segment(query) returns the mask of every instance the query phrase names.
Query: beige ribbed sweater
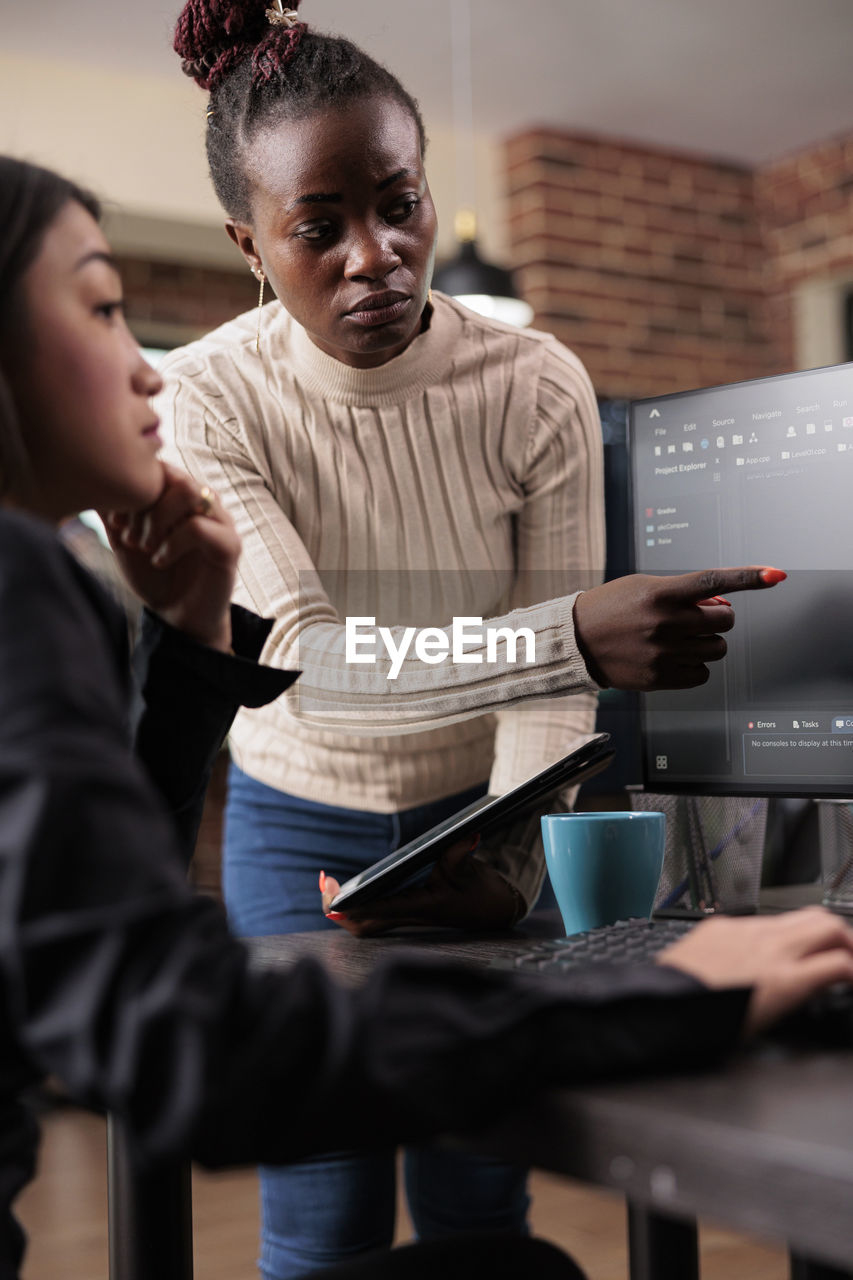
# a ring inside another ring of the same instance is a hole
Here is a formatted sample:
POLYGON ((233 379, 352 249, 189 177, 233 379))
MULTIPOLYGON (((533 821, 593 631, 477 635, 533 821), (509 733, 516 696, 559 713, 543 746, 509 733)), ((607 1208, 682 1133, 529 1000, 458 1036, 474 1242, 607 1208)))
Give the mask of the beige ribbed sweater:
POLYGON ((595 690, 576 647, 572 622, 574 592, 600 582, 604 553, 601 442, 595 395, 581 363, 552 337, 488 321, 437 294, 431 324, 401 355, 375 370, 352 369, 321 352, 276 301, 263 310, 260 357, 255 352, 256 312, 242 316, 168 357, 161 368, 167 384, 158 404, 171 458, 216 491, 235 519, 244 544, 236 599, 275 621, 262 660, 304 671, 293 690, 267 708, 239 713, 230 737, 234 758, 249 775, 299 797, 388 813, 454 794, 489 778, 491 791, 501 793, 561 753, 594 724, 595 690), (536 632, 536 665, 510 664, 501 646, 497 662, 424 664, 411 653, 394 681, 387 678, 391 661, 355 665, 345 660, 345 618, 372 616, 399 641, 403 626, 449 628, 453 617, 466 616, 536 632))

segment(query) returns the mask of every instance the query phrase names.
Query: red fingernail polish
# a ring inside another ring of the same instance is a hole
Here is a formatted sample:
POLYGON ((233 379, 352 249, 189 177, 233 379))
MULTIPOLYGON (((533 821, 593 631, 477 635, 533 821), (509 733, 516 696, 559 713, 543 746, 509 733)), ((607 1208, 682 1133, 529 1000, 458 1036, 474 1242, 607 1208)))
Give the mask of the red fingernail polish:
POLYGON ((319 874, 319 888, 321 893, 325 891, 326 879, 326 874, 322 869, 319 874))
POLYGON ((327 918, 334 921, 338 921, 346 919, 346 914, 338 911, 330 911, 325 913, 326 917, 327 918))
POLYGON ((763 568, 759 576, 764 583, 768 585, 775 585, 783 581, 787 578, 787 574, 781 570, 773 568, 763 568))

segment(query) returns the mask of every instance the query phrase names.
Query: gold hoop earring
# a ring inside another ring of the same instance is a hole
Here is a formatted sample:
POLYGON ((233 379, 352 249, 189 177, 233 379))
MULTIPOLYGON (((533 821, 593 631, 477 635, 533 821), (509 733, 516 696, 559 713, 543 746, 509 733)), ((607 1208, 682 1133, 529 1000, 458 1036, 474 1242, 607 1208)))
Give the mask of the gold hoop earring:
POLYGON ((428 288, 427 302, 429 305, 433 305, 433 295, 431 287, 428 288))
POLYGON ((257 332, 256 337, 256 354, 260 355, 260 344, 261 326, 262 310, 264 302, 265 275, 262 270, 256 268, 255 273, 260 282, 258 305, 257 332))

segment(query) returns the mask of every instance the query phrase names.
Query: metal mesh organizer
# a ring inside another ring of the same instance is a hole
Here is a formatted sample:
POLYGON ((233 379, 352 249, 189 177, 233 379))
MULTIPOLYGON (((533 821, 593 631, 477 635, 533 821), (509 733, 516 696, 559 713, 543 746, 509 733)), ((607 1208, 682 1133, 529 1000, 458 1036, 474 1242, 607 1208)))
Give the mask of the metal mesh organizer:
POLYGON ((845 913, 853 913, 853 801, 820 800, 818 805, 822 876, 823 882, 823 900, 825 904, 845 913))
POLYGON ((635 792, 631 796, 631 809, 664 812, 667 822, 664 863, 654 909, 677 907, 688 908, 718 906, 726 910, 746 910, 757 907, 767 815, 767 799, 740 797, 712 797, 635 792))

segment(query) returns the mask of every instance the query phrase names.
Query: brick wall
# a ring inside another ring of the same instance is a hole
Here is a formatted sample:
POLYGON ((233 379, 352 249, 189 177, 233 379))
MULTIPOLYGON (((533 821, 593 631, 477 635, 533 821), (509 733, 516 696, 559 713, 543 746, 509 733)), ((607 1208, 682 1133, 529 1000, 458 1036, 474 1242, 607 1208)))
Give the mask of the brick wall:
POLYGON ((793 290, 809 281, 853 276, 853 133, 845 138, 835 139, 779 160, 756 173, 756 195, 770 263, 768 286, 769 311, 773 335, 785 367, 795 367, 791 310, 793 290))
POLYGON ((795 367, 790 290, 805 279, 853 263, 853 137, 823 144, 757 172, 704 157, 550 129, 535 129, 509 139, 505 150, 510 241, 521 288, 536 312, 535 324, 555 333, 584 359, 600 395, 610 396, 648 395, 768 374, 795 367))
POLYGON ((751 171, 686 154, 650 149, 589 136, 538 128, 509 140, 506 150, 511 245, 522 288, 534 308, 536 324, 555 333, 584 359, 600 395, 612 396, 654 394, 763 373, 775 368, 766 315, 762 241, 751 171))
POLYGON ((175 336, 175 341, 187 341, 206 332, 256 305, 258 294, 257 282, 247 268, 243 271, 190 266, 162 261, 153 261, 120 256, 118 260, 124 284, 128 319, 132 329, 147 343, 151 345, 159 332, 175 336))

